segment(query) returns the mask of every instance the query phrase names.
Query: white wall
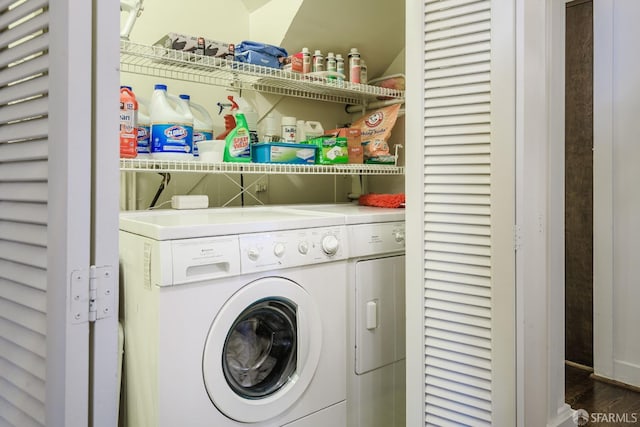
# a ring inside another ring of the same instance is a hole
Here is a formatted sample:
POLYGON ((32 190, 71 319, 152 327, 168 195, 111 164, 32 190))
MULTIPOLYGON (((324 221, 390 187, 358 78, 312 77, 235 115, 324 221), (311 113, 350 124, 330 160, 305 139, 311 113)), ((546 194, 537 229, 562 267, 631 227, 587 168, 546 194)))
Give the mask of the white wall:
POLYGON ((640 299, 640 265, 638 257, 640 250, 640 192, 637 187, 640 182, 640 145, 638 139, 640 124, 640 58, 634 54, 640 35, 636 17, 640 15, 640 3, 633 0, 608 0, 594 2, 594 250, 594 374, 640 387, 640 337, 636 331, 640 321, 638 306, 640 299))

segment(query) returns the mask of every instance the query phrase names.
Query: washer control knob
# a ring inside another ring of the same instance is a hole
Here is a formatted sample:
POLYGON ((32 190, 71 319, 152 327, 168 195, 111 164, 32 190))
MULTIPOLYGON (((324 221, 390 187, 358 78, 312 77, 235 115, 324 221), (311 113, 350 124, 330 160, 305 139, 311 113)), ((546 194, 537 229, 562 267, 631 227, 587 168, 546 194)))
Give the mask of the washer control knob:
POLYGON ((300 241, 298 245, 298 249, 299 253, 304 255, 308 253, 309 249, 309 245, 307 241, 300 241))
POLYGON ((327 235, 323 237, 322 242, 321 241, 323 251, 328 255, 334 255, 337 253, 339 246, 339 242, 337 238, 333 235, 327 235))
POLYGON ((247 253, 249 259, 253 261, 257 261, 260 255, 260 251, 257 248, 253 247, 249 249, 247 253))
POLYGON ((405 234, 404 230, 397 230, 395 231, 394 232, 394 238, 397 243, 401 243, 404 242, 405 238, 405 234))
POLYGON ((274 254, 279 258, 283 256, 285 252, 285 245, 281 243, 276 243, 273 250, 274 254))

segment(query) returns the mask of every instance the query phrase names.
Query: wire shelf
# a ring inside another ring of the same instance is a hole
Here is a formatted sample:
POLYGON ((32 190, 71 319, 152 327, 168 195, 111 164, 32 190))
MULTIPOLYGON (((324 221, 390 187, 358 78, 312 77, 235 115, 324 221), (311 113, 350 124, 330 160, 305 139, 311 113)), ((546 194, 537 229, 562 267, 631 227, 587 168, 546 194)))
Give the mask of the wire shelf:
POLYGON ((405 91, 342 81, 331 80, 324 77, 314 76, 234 61, 156 46, 143 45, 126 40, 120 40, 120 71, 132 73, 219 86, 240 90, 250 90, 286 96, 347 104, 365 105, 370 102, 383 99, 390 100, 403 100, 405 91))
POLYGON ((120 159, 120 171, 152 172, 181 172, 230 174, 236 173, 249 174, 288 174, 337 175, 341 174, 350 175, 404 175, 404 167, 391 165, 363 164, 310 165, 302 164, 246 163, 212 163, 197 161, 184 161, 160 160, 140 158, 120 159))

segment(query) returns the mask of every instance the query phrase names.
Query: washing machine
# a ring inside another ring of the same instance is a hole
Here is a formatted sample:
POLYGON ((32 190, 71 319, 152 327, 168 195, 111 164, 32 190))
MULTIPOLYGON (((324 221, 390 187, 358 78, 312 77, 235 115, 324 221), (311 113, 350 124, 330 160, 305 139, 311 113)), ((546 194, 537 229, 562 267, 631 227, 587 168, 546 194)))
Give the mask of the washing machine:
POLYGON ((215 426, 220 427, 286 427, 346 426, 346 371, 344 357, 346 350, 347 235, 343 216, 274 208, 217 208, 189 211, 154 211, 122 213, 120 217, 120 249, 122 289, 121 314, 124 327, 123 400, 124 424, 133 427, 215 426))
POLYGON ((405 363, 405 219, 404 208, 397 209, 360 206, 356 204, 335 204, 331 205, 300 205, 295 207, 319 213, 328 212, 344 215, 349 241, 349 251, 347 319, 348 329, 347 367, 347 392, 348 426, 353 427, 404 427, 406 418, 405 363))

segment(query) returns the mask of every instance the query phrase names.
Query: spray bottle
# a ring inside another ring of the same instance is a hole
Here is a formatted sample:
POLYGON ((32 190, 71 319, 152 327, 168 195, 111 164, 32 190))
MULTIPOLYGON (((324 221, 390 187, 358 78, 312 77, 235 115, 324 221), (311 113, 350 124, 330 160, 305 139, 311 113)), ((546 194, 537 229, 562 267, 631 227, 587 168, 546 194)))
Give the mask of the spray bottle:
POLYGON ((250 132, 244 113, 233 100, 232 96, 228 96, 234 105, 231 110, 235 110, 235 121, 236 125, 233 129, 229 131, 225 137, 225 146, 223 158, 224 162, 251 162, 250 141, 250 132))
MULTIPOLYGON (((235 119, 233 114, 225 114, 224 117, 225 126, 225 130, 221 133, 216 136, 215 139, 220 140, 224 140, 230 131, 234 129, 236 125, 235 119)), ((218 102, 217 105, 219 109, 218 115, 222 114, 225 108, 229 108, 232 113, 238 109, 238 105, 234 102, 232 96, 227 96, 230 102, 226 103, 218 102)))
POLYGON ((229 96, 228 98, 231 102, 237 106, 236 110, 240 111, 244 114, 250 134, 250 143, 254 144, 259 142, 258 134, 257 130, 258 114, 251 106, 246 100, 241 97, 237 97, 229 96))

